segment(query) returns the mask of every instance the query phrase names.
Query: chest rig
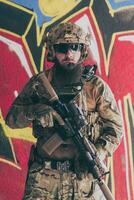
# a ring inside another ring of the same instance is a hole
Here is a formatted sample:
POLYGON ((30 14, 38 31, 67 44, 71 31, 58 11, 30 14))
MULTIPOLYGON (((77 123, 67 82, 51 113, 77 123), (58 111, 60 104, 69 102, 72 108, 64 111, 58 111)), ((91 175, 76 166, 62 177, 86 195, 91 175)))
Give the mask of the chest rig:
MULTIPOLYGON (((87 68, 83 68, 83 72, 81 78, 79 82, 67 84, 60 85, 54 84, 53 79, 53 75, 51 70, 49 74, 46 74, 48 79, 50 82, 53 88, 57 94, 60 100, 63 104, 67 104, 71 101, 74 101, 79 107, 83 113, 86 118, 88 115, 87 111, 88 111, 87 107, 87 103, 86 94, 84 87, 86 81, 88 82, 93 75, 94 74, 90 75, 89 71, 87 68)), ((41 127, 44 133, 46 134, 41 134, 41 135, 45 135, 45 138, 42 139, 42 136, 41 139, 41 140, 38 140, 37 146, 39 147, 39 151, 41 148, 41 152, 44 152, 50 155, 55 152, 57 148, 64 144, 65 146, 66 144, 66 139, 64 142, 57 132, 59 131, 59 127, 58 125, 57 127, 57 123, 53 118, 54 129, 51 127, 46 128, 42 127, 41 127), (48 139, 46 139, 46 135, 48 136, 48 139), (52 133, 49 132, 52 130, 52 133), (41 141, 42 144, 40 144, 40 141, 41 141), (55 131, 56 129, 56 133, 55 131), (42 141, 43 139, 43 143, 42 141)), ((87 133, 89 128, 90 127, 84 127, 83 134, 87 133)), ((67 145, 69 145, 68 142, 67 145)))
POLYGON ((77 97, 80 92, 82 91, 83 87, 83 83, 81 82, 77 83, 76 83, 59 87, 57 87, 53 85, 53 87, 57 94, 59 98, 62 103, 68 103, 77 97))
MULTIPOLYGON (((86 82, 87 82, 95 75, 97 67, 96 65, 88 65, 82 68, 82 73, 80 81, 75 83, 63 85, 60 85, 58 86, 52 83, 52 85, 58 96, 61 102, 66 103, 70 103, 68 102, 76 98, 81 92, 85 83, 86 82)), ((50 82, 51 82, 53 74, 51 70, 49 75, 48 73, 48 78, 50 82)))

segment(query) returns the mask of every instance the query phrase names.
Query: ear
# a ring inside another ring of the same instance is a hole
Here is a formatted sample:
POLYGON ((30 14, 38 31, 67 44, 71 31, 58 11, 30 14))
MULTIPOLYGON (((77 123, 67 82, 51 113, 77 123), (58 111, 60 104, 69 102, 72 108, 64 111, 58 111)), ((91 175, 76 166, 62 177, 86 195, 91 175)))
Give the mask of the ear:
POLYGON ((47 60, 51 62, 53 62, 55 59, 55 51, 53 47, 54 46, 49 46, 48 49, 47 56, 47 60))

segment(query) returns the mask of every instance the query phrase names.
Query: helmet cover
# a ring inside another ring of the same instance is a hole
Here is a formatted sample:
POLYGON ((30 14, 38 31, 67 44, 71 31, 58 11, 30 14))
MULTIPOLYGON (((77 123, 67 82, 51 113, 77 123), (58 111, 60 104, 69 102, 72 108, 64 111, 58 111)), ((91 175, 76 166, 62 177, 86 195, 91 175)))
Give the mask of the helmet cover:
POLYGON ((88 49, 90 42, 90 35, 84 32, 83 29, 79 26, 73 23, 69 22, 64 22, 66 23, 62 23, 57 26, 53 27, 45 38, 48 51, 48 60, 50 61, 54 61, 55 57, 55 52, 53 46, 53 45, 57 44, 66 43, 74 43, 83 44, 83 48, 81 52, 81 62, 83 62, 86 58, 88 54, 88 49))

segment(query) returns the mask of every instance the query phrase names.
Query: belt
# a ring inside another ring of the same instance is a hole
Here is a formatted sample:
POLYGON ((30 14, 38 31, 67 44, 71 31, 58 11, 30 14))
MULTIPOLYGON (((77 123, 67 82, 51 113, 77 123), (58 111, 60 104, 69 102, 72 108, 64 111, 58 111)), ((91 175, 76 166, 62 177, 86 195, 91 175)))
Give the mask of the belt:
POLYGON ((38 155, 36 153, 36 156, 34 156, 34 160, 45 167, 47 169, 53 169, 65 172, 72 171, 74 172, 74 161, 73 159, 69 160, 58 160, 46 158, 42 158, 38 155))
POLYGON ((46 161, 45 159, 44 163, 45 169, 53 169, 58 170, 64 172, 74 171, 74 161, 70 160, 63 160, 65 161, 57 160, 59 161, 55 160, 54 160, 49 161, 51 160, 47 161, 49 160, 46 161))

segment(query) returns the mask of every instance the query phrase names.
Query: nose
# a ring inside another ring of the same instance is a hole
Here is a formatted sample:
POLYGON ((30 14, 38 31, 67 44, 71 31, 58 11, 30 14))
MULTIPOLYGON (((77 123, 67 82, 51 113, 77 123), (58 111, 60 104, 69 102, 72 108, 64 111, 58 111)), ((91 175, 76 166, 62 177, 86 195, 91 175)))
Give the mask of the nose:
POLYGON ((67 54, 66 52, 66 57, 71 58, 73 57, 73 53, 70 48, 69 50, 68 48, 67 54))

